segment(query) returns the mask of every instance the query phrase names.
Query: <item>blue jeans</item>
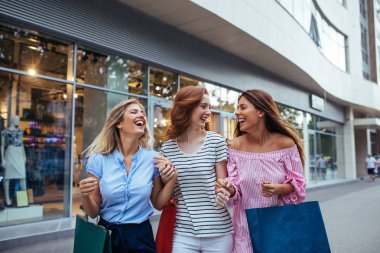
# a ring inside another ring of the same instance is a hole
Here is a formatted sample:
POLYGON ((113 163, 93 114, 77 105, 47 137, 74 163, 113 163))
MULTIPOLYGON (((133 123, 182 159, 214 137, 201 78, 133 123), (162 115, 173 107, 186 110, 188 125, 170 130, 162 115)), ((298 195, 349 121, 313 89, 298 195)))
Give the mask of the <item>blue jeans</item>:
POLYGON ((101 218, 98 224, 103 226, 112 231, 111 235, 112 251, 114 253, 156 253, 153 233, 151 225, 149 219, 139 224, 115 224, 108 222, 101 218))

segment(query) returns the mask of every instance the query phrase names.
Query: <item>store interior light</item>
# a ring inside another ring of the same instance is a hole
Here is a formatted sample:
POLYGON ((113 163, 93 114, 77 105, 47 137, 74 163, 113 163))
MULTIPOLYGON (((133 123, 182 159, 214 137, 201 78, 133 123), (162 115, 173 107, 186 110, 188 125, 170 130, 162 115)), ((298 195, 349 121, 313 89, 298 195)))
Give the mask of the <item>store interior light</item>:
POLYGON ((74 95, 75 99, 78 98, 78 94, 76 92, 74 95))
POLYGON ((155 88, 156 91, 159 91, 160 89, 159 85, 158 87, 157 85, 155 88))
POLYGON ((64 100, 65 99, 67 99, 67 94, 65 92, 63 95, 64 100))
POLYGON ((33 69, 29 69, 28 72, 30 75, 35 76, 36 75, 36 71, 33 69))

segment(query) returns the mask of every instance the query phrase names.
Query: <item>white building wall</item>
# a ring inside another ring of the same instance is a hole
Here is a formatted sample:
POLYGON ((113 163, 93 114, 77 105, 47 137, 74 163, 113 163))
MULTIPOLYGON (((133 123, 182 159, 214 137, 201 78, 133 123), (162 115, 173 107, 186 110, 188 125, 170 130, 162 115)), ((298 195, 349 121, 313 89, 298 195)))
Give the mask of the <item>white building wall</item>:
POLYGON ((224 19, 245 32, 268 46, 292 62, 305 72, 323 88, 328 93, 333 96, 350 103, 356 104, 375 109, 380 108, 380 87, 374 83, 363 79, 362 72, 360 31, 359 14, 359 1, 353 0, 347 2, 347 9, 331 0, 318 1, 327 14, 336 24, 337 28, 346 33, 348 37, 349 50, 348 53, 349 67, 348 65, 349 72, 344 72, 339 69, 328 60, 324 56, 301 26, 298 23, 280 4, 275 1, 260 0, 252 1, 214 1, 192 0, 195 3, 224 19), (343 13, 342 20, 338 21, 334 14, 340 8, 339 14, 343 13))

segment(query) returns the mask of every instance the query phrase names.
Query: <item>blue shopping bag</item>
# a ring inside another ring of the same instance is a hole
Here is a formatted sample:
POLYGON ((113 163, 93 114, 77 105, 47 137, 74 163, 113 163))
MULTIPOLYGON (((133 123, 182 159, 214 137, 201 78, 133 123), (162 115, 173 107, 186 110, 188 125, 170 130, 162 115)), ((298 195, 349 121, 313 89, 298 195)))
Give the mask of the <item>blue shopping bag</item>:
POLYGON ((279 252, 296 253, 331 253, 326 232, 318 201, 312 202, 306 202, 296 205, 290 205, 262 208, 258 208, 246 209, 247 220, 254 253, 275 253, 279 252))

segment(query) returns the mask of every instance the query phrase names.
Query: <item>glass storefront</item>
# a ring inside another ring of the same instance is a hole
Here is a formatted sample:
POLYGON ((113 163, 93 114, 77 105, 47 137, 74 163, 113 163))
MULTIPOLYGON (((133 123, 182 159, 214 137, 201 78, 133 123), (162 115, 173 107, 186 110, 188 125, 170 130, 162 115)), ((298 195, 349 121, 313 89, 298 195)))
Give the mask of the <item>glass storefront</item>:
MULTIPOLYGON (((51 37, 45 36, 40 33, 0 23, 0 131, 11 127, 10 121, 16 114, 20 120, 17 126, 21 158, 25 150, 25 166, 21 166, 25 174, 16 178, 4 178, 6 168, 0 166, 0 226, 5 226, 59 218, 67 218, 82 213, 80 201, 79 182, 86 174, 85 170, 86 160, 82 153, 100 131, 109 111, 122 99, 135 98, 145 105, 149 124, 154 138, 153 148, 159 151, 164 139, 164 135, 170 122, 169 116, 173 98, 180 87, 189 86, 202 86, 209 90, 212 107, 209 125, 211 130, 223 135, 227 139, 232 139, 236 127, 235 112, 239 92, 219 85, 199 80, 130 59, 122 55, 117 55, 51 37), (26 206, 21 209, 18 202, 26 200, 18 197, 20 192, 27 193, 26 206), (10 203, 5 203, 5 195, 9 195, 10 203)), ((329 125, 329 121, 310 115, 309 132, 314 134, 313 145, 312 160, 322 153, 329 167, 325 179, 338 176, 341 167, 339 150, 340 124, 329 125)), ((304 112, 283 106, 280 109, 282 116, 295 125, 302 137, 304 112)), ((2 135, 2 159, 12 143, 12 139, 2 135)))
POLYGON ((116 55, 101 53, 97 51, 83 48, 79 46, 77 54, 77 61, 76 82, 81 83, 108 88, 112 90, 137 94, 147 94, 147 66, 116 55))
POLYGON ((308 179, 309 185, 317 184, 321 181, 344 178, 343 155, 343 126, 340 124, 311 114, 302 112, 302 111, 279 104, 278 106, 281 116, 295 127, 303 141, 307 145, 305 148, 305 152, 308 168, 304 168, 308 171, 309 178, 308 179), (304 136, 303 131, 307 130, 307 140, 303 140, 304 136), (307 127, 307 129, 303 129, 304 119, 306 119, 307 127), (306 118, 304 116, 305 113, 306 118))
POLYGON ((83 152, 92 142, 97 135, 101 130, 108 114, 116 104, 117 104, 122 100, 132 98, 137 99, 146 107, 147 103, 146 99, 123 95, 110 92, 106 92, 80 86, 76 88, 75 111, 75 115, 73 157, 73 177, 72 200, 73 205, 72 208, 72 215, 83 214, 80 205, 80 198, 79 181, 86 176, 86 171, 85 166, 87 160, 83 152))
POLYGON ((64 203, 69 203, 71 152, 71 119, 73 92, 73 85, 46 80, 31 76, 19 75, 0 71, 0 81, 1 85, 0 104, 1 135, 2 165, 1 170, 4 185, 1 198, 5 201, 7 216, 0 220, 0 225, 8 225, 17 222, 17 218, 28 217, 30 221, 59 218, 67 216, 68 208, 64 203), (29 207, 20 209, 20 198, 16 196, 27 190, 29 207), (17 126, 9 121, 16 116, 19 120, 17 126), (6 176, 15 172, 19 171, 19 175, 6 176), (15 162, 12 158, 13 156, 22 162, 15 162), (12 212, 20 213, 13 218, 12 212), (6 201, 3 196, 8 196, 10 200, 6 201), (16 141, 21 141, 21 146, 17 145, 16 141), (20 131, 20 135, 12 135, 20 131))
POLYGON ((340 178, 344 178, 343 153, 343 128, 341 124, 307 113, 306 116, 308 128, 308 148, 309 152, 308 154, 309 168, 309 179, 311 182, 315 182, 340 178))

